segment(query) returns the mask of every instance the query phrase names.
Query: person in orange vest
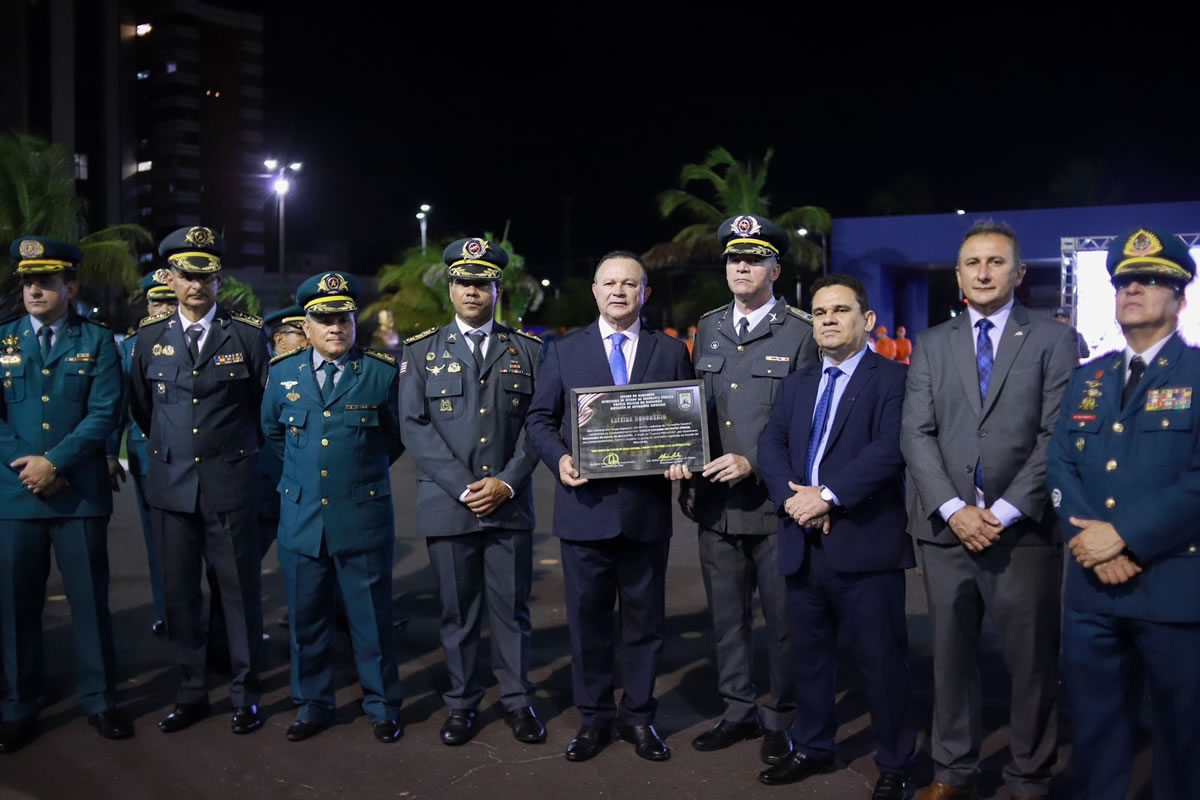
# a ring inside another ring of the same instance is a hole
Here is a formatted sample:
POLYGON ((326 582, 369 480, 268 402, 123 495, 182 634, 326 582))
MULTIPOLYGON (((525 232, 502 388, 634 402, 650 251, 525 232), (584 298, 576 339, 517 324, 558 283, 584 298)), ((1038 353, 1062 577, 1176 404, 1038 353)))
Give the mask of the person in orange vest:
POLYGON ((896 328, 896 335, 894 339, 895 351, 895 360, 905 364, 909 364, 912 353, 912 342, 906 336, 906 329, 903 325, 896 328))
POLYGON ((881 356, 892 360, 896 360, 896 341, 887 336, 887 330, 885 326, 880 325, 875 329, 876 345, 876 353, 881 356))

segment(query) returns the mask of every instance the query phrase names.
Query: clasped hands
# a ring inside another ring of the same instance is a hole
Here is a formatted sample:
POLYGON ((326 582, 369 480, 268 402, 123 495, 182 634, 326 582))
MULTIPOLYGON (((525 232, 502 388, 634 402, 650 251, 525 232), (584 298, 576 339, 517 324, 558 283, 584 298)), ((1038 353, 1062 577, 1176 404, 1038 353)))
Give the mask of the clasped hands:
POLYGON ((50 498, 67 485, 67 481, 57 471, 54 465, 43 456, 31 455, 18 458, 11 463, 9 467, 20 472, 18 476, 22 483, 28 490, 41 497, 50 498))
POLYGON ((1094 520, 1069 517, 1069 523, 1082 530, 1069 542, 1071 552, 1082 567, 1095 570, 1097 576, 1101 582, 1110 585, 1124 584, 1144 570, 1124 553, 1126 544, 1111 523, 1094 520))
POLYGON ((487 477, 467 485, 468 493, 462 501, 477 517, 486 517, 490 515, 510 498, 509 490, 503 481, 493 477, 487 477))

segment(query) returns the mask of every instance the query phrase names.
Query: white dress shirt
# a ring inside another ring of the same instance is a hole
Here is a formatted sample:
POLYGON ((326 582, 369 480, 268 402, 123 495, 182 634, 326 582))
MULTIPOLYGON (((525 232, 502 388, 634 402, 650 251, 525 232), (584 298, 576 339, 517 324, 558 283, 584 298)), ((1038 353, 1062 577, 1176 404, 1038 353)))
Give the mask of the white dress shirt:
POLYGON ((1175 332, 1174 331, 1152 345, 1145 351, 1141 353, 1136 353, 1127 345, 1124 351, 1125 364, 1124 381, 1123 386, 1128 384, 1131 373, 1130 365, 1133 357, 1139 354, 1147 366, 1156 357, 1158 353, 1175 332))
MULTIPOLYGON (((633 323, 628 329, 620 332, 626 337, 622 344, 622 352, 625 357, 627 378, 632 378, 634 362, 640 330, 640 320, 633 323)), ((612 349, 612 335, 618 332, 601 316, 598 320, 599 328, 603 338, 606 360, 611 357, 612 349)))
MULTIPOLYGON (((50 347, 52 348, 57 341, 60 334, 66 323, 68 314, 65 314, 47 327, 52 330, 50 347)), ((46 325, 30 315, 30 320, 33 332, 36 337, 40 337, 40 330, 46 325)), ((39 339, 39 349, 40 347, 40 338, 39 339)))
POLYGON ((202 351, 212 325, 214 321, 217 307, 215 302, 203 318, 194 323, 189 321, 183 315, 181 310, 176 312, 180 322, 183 326, 185 344, 189 341, 187 330, 194 325, 199 323, 202 327, 202 332, 197 343, 197 350, 202 351))
MULTIPOLYGON (((320 388, 324 391, 324 383, 327 376, 323 368, 326 361, 317 351, 315 348, 311 348, 312 351, 311 360, 313 372, 320 388)), ((337 370, 334 374, 333 379, 335 388, 340 381, 350 352, 347 353, 332 362, 337 366, 337 370)))
POLYGON ((483 343, 483 350, 480 355, 481 359, 487 356, 491 334, 495 320, 490 319, 484 324, 477 328, 473 328, 456 315, 455 322, 459 330, 467 344, 469 349, 474 352, 476 341, 469 335, 476 331, 483 332, 486 337, 483 343))
POLYGON ((747 330, 752 331, 771 311, 779 302, 778 298, 772 297, 768 302, 761 307, 747 314, 743 314, 737 309, 736 302, 734 305, 733 317, 734 329, 736 335, 740 329, 740 321, 744 318, 748 320, 749 325, 747 330))

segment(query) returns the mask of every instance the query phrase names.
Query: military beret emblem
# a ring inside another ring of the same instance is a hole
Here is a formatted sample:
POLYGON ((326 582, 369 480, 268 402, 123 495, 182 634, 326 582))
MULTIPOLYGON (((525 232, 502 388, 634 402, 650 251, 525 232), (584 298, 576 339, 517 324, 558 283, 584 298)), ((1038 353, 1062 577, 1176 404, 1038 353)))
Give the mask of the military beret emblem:
POLYGON ((479 238, 470 238, 465 241, 462 250, 462 257, 465 259, 477 259, 486 253, 490 246, 486 240, 479 238))
POLYGON ((19 251, 22 257, 28 259, 33 258, 37 258, 43 255, 45 251, 44 245, 39 241, 32 239, 26 239, 20 242, 19 251))
POLYGON ((198 247, 204 247, 211 246, 215 241, 215 235, 211 229, 201 226, 195 226, 189 229, 185 237, 185 242, 190 245, 198 247))
POLYGON ((324 275, 318 285, 318 289, 323 292, 336 293, 344 289, 346 285, 346 281, 344 277, 337 273, 329 273, 324 275))
POLYGON ((168 277, 168 271, 164 268, 158 268, 153 275, 153 280, 158 283, 166 284, 168 277))
POLYGON ((752 236, 760 233, 762 226, 755 217, 748 215, 743 215, 736 218, 731 224, 731 231, 741 236, 752 236))
POLYGON ((1128 256, 1151 256, 1160 253, 1164 247, 1156 235, 1144 229, 1139 229, 1127 241, 1123 253, 1128 256))

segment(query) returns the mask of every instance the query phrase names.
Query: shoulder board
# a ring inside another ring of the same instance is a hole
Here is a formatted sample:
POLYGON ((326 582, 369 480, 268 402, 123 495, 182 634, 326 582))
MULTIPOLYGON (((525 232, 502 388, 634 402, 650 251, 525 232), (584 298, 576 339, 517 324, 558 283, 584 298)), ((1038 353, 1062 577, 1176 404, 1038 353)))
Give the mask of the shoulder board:
POLYGON ((404 340, 404 344, 410 344, 420 340, 436 332, 439 329, 436 327, 432 327, 413 336, 409 337, 404 340))
POLYGON ((724 304, 702 314, 699 319, 703 319, 709 316, 722 311, 728 307, 728 304, 724 304))
POLYGON ((392 356, 384 352, 367 348, 363 348, 363 352, 364 354, 393 365, 396 365, 396 359, 392 356))
POLYGON ((138 328, 164 321, 172 317, 175 313, 173 310, 168 312, 164 312, 157 315, 145 317, 140 322, 138 328))
POLYGON ((84 320, 91 324, 98 326, 107 330, 111 330, 110 326, 105 322, 101 320, 89 318, 84 320))
POLYGON ((813 318, 811 314, 788 304, 788 313, 812 324, 813 318))
POLYGON ((290 357, 307 349, 307 346, 301 346, 289 351, 277 355, 270 360, 269 364, 273 365, 278 362, 290 357))
POLYGON ((232 318, 236 320, 250 325, 257 328, 263 328, 263 318, 237 310, 230 310, 229 313, 232 318))
POLYGON ((137 332, 136 329, 131 327, 126 332, 126 338, 131 338, 135 336, 137 332))
POLYGON ((515 333, 519 335, 532 340, 539 343, 544 342, 541 338, 533 334, 520 329, 510 329, 515 333))

